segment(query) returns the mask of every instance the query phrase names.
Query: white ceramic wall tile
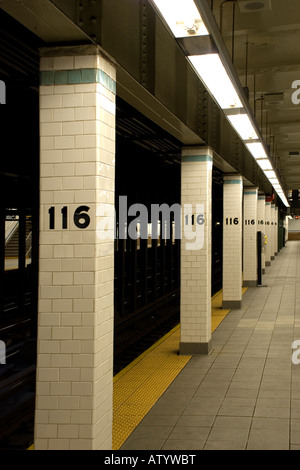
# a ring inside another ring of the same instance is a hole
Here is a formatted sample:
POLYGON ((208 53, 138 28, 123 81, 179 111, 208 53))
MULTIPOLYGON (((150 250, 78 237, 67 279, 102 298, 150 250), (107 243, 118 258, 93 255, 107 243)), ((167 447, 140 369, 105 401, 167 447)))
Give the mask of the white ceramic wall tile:
POLYGON ((265 252, 265 260, 266 264, 270 263, 271 262, 272 238, 271 233, 272 235, 271 228, 271 203, 269 202, 265 202, 265 233, 267 237, 267 242, 265 252))
MULTIPOLYGON (((193 242, 190 247, 188 241, 183 234, 181 242, 181 343, 208 344, 211 339, 211 202, 212 180, 212 162, 211 158, 205 161, 206 157, 211 157, 211 153, 210 149, 196 149, 184 149, 182 153, 183 157, 188 157, 188 161, 182 160, 182 175, 181 182, 182 186, 181 197, 181 205, 182 210, 186 204, 191 204, 193 208, 193 215, 197 209, 197 205, 203 207, 203 215, 206 222, 201 227, 203 239, 192 247, 193 242), (190 161, 189 157, 204 157, 201 161, 190 161)), ((186 221, 183 219, 183 228, 186 221)))
MULTIPOLYGON (((35 433, 35 449, 110 449, 112 434, 112 391, 114 242, 105 243, 97 237, 96 229, 97 223, 95 204, 104 202, 114 207, 115 125, 115 95, 96 84, 42 86, 40 99, 41 133, 41 201, 40 266, 36 414, 35 433), (73 223, 76 209, 83 205, 89 207, 90 224, 82 230, 73 223)), ((56 56, 52 58, 41 58, 41 70, 66 70, 98 67, 106 63, 104 57, 67 55, 62 57, 56 56)), ((115 73, 110 62, 105 65, 105 71, 115 78, 115 73)))
POLYGON ((242 204, 243 190, 242 177, 239 175, 228 175, 224 176, 223 211, 223 302, 240 302, 242 298, 242 231, 243 223, 242 204))
MULTIPOLYGON (((266 227, 265 224, 265 197, 260 195, 258 196, 257 209, 257 230, 265 234, 266 227)), ((265 249, 263 249, 262 252, 262 269, 265 269, 265 249)))
POLYGON ((245 188, 244 195, 244 215, 243 219, 244 224, 243 235, 243 281, 246 281, 257 282, 257 207, 258 193, 257 189, 251 188, 245 188))

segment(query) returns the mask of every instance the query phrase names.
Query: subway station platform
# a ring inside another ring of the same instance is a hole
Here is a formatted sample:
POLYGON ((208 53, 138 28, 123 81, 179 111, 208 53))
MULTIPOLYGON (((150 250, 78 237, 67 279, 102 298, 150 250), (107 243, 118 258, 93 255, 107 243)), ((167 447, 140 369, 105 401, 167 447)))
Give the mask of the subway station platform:
POLYGON ((115 378, 114 391, 114 449, 129 450, 300 450, 300 364, 292 364, 293 341, 300 338, 300 241, 289 241, 266 270, 261 287, 248 288, 243 297, 242 309, 227 312, 212 333, 213 351, 209 356, 179 356, 178 352, 179 328, 175 329, 115 378), (126 390, 128 400, 122 402, 122 391, 126 390), (155 404, 150 403, 155 395, 155 404), (143 376, 148 370, 148 377, 143 376), (156 376, 154 370, 160 371, 156 376))

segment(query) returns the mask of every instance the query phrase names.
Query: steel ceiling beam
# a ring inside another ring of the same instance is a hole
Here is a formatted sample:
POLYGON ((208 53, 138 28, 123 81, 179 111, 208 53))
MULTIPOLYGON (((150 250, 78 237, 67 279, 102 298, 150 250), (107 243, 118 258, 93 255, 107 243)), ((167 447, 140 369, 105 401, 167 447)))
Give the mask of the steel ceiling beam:
POLYGON ((22 0, 22 3, 18 0, 0 0, 0 7, 5 11, 35 34, 48 43, 93 43, 94 41, 56 6, 49 0, 22 0))

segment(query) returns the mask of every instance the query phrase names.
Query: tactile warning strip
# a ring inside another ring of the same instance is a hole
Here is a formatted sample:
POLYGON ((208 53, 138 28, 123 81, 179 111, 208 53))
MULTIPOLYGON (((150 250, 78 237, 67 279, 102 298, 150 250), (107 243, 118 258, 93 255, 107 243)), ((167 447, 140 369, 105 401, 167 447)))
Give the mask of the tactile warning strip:
POLYGON ((123 443, 178 374, 189 360, 191 356, 178 356, 178 347, 180 336, 179 324, 160 341, 153 346, 121 372, 114 379, 114 404, 113 427, 113 450, 118 450, 123 443))
MULTIPOLYGON (((180 324, 166 335, 114 377, 114 396, 113 433, 113 450, 118 450, 155 403, 191 358, 191 356, 178 355, 178 347, 180 340, 180 324)), ((222 291, 220 291, 212 297, 212 333, 231 310, 222 310, 222 291)), ((243 294, 248 289, 243 287, 243 294)))

